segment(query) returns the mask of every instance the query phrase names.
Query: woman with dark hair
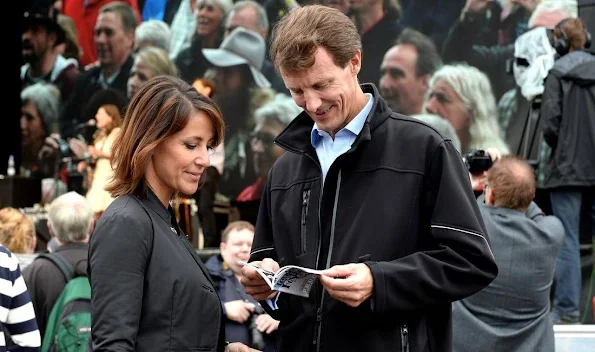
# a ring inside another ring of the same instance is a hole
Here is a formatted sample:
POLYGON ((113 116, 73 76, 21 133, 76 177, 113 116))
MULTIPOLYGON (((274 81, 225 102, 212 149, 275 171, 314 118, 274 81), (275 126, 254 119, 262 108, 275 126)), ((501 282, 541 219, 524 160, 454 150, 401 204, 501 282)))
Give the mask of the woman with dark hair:
POLYGON ((180 79, 169 76, 157 76, 141 87, 127 108, 121 131, 112 148, 113 180, 105 189, 115 198, 101 217, 90 240, 88 272, 92 289, 92 351, 251 351, 244 344, 225 344, 222 306, 207 270, 177 223, 170 202, 179 194, 189 196, 197 191, 203 173, 209 163, 209 150, 222 143, 224 128, 223 118, 217 106, 180 79))

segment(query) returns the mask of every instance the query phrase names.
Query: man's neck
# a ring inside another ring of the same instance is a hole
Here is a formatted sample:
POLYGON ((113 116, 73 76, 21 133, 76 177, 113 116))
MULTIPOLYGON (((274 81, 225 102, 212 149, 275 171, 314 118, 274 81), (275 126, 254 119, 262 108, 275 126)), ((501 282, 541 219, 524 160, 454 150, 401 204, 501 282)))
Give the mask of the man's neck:
POLYGON ((56 60, 57 54, 53 53, 52 51, 48 50, 39 61, 34 64, 30 64, 30 73, 29 71, 30 76, 34 78, 38 78, 46 75, 51 72, 54 66, 56 60))
POLYGON ((131 54, 127 54, 120 62, 117 62, 112 65, 107 65, 101 66, 102 71, 104 76, 104 79, 107 80, 109 79, 124 66, 130 55, 131 54))
POLYGON ((382 19, 384 15, 384 11, 382 2, 378 2, 378 3, 374 5, 358 11, 354 14, 354 19, 359 31, 363 34, 368 31, 378 22, 382 19))

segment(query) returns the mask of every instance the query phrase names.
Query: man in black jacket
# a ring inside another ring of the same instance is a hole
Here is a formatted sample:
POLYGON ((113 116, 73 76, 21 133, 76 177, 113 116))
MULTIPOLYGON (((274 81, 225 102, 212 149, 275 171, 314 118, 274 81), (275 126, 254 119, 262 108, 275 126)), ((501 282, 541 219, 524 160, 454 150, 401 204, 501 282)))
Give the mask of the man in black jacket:
MULTIPOLYGON (((556 282, 553 309, 553 323, 577 323, 580 315, 579 303, 581 292, 581 270, 579 240, 579 227, 582 202, 592 202, 588 209, 595 209, 595 161, 592 153, 595 147, 595 55, 584 50, 590 36, 581 19, 569 18, 558 24, 554 31, 554 47, 561 56, 550 71, 545 84, 541 119, 543 123, 543 136, 546 142, 552 149, 552 154, 545 174, 544 187, 549 190, 553 214, 562 220, 565 231, 564 245, 559 254, 556 267, 556 282)), ((591 216, 595 220, 595 210, 590 210, 591 216)))
POLYGON ((278 347, 281 351, 451 351, 451 303, 485 288, 497 276, 497 269, 466 169, 452 142, 424 123, 392 112, 372 84, 359 85, 357 77, 362 63, 361 41, 356 28, 345 15, 334 8, 312 5, 295 9, 281 20, 273 35, 271 57, 296 103, 305 110, 276 138, 276 143, 288 151, 277 160, 269 174, 262 198, 250 260, 256 265, 274 271, 287 264, 324 270, 307 298, 272 291, 255 270, 244 265, 241 281, 245 288, 275 319, 280 320, 278 347))

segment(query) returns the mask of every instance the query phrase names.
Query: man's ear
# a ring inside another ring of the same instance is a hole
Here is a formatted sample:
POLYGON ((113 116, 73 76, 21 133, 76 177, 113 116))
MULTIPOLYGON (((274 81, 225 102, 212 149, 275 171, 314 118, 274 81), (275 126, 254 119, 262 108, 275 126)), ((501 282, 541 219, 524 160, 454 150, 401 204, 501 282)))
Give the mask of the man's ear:
POLYGON ((427 75, 423 75, 420 77, 420 81, 421 81, 424 88, 424 91, 427 91, 429 87, 429 83, 431 76, 430 74, 425 74, 427 75))
POLYGON ((227 245, 227 243, 223 242, 221 242, 220 245, 220 251, 222 252, 226 249, 227 245))
POLYGON ((489 187, 486 189, 485 196, 485 203, 489 205, 494 205, 494 194, 492 190, 493 189, 489 187))
POLYGON ((356 76, 358 75, 361 69, 362 55, 363 55, 361 50, 357 50, 353 57, 352 57, 350 61, 352 74, 356 76))
POLYGON ((47 225, 49 233, 50 233, 51 237, 55 237, 55 234, 52 223, 48 218, 47 223, 47 225))

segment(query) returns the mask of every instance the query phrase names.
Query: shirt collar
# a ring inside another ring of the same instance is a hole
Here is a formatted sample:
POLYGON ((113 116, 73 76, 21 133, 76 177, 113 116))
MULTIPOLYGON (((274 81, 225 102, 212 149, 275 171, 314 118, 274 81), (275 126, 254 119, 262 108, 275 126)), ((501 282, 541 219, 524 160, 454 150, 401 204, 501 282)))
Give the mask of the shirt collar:
MULTIPOLYGON (((366 104, 362 110, 356 115, 354 119, 347 124, 344 128, 337 133, 338 135, 341 131, 346 130, 350 132, 356 136, 361 132, 369 114, 373 106, 374 100, 373 94, 368 93, 364 93, 368 99, 366 104)), ((318 128, 317 124, 314 123, 311 133, 311 144, 315 148, 323 134, 328 134, 328 133, 318 128)))
POLYGON ((109 88, 110 85, 114 82, 116 78, 119 74, 121 70, 121 68, 114 72, 107 80, 105 77, 104 72, 102 69, 100 72, 99 78, 98 80, 100 85, 105 89, 109 88))

